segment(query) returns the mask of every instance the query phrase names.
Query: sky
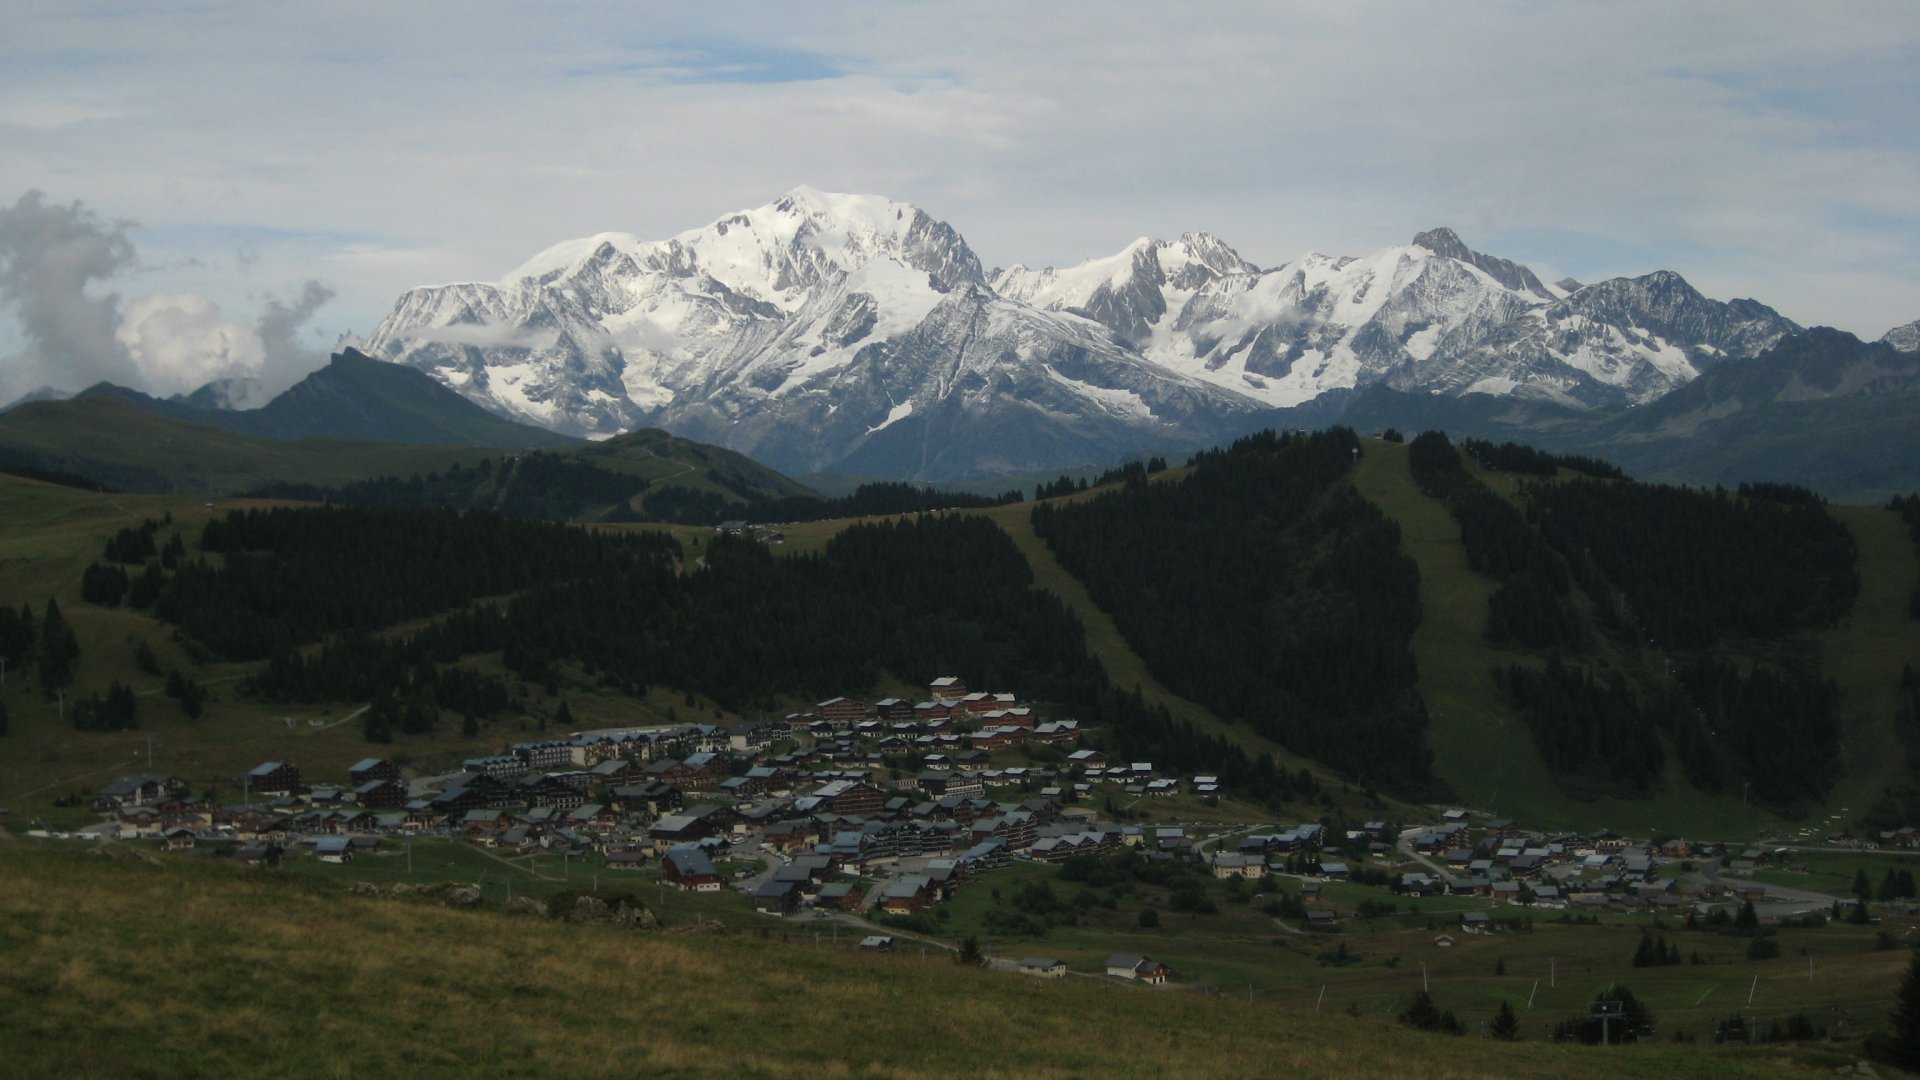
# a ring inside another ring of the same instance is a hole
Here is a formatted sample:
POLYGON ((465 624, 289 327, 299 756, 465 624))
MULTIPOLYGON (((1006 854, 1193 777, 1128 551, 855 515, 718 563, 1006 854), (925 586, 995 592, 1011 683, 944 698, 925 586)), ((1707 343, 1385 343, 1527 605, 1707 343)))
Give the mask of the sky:
POLYGON ((1447 224, 1476 249, 1585 281, 1673 269, 1713 298, 1756 297, 1800 323, 1833 325, 1872 339, 1920 314, 1920 3, 1715 2, 1341 3, 961 3, 684 4, 364 3, 0 3, 0 403, 43 384, 71 390, 105 377, 167 394, 233 375, 275 391, 318 363, 343 335, 369 332, 409 286, 497 278, 554 242, 608 230, 665 238, 804 185, 908 200, 959 229, 987 265, 1065 265, 1114 252, 1135 238, 1209 230, 1264 267, 1313 251, 1360 256, 1447 224))

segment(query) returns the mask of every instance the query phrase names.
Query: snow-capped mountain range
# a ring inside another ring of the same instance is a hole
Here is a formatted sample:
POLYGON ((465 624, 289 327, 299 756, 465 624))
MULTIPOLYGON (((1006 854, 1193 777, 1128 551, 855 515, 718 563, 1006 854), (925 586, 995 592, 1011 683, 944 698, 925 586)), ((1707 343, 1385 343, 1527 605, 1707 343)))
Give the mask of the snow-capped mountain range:
POLYGON ((1590 284, 1541 282, 1527 267, 1473 251, 1447 228, 1360 259, 1313 254, 1264 270, 1209 233, 1135 242, 1119 253, 1064 269, 1013 267, 988 273, 957 231, 907 203, 804 189, 659 242, 611 232, 554 246, 500 280, 410 289, 362 347, 371 355, 416 367, 500 414, 574 434, 605 436, 642 425, 728 446, 790 473, 838 472, 933 481, 1107 463, 1129 454, 1205 446, 1271 421, 1277 412, 1371 384, 1435 393, 1513 396, 1587 407, 1648 402, 1725 359, 1752 356, 1799 328, 1759 302, 1709 300, 1671 271, 1590 284))

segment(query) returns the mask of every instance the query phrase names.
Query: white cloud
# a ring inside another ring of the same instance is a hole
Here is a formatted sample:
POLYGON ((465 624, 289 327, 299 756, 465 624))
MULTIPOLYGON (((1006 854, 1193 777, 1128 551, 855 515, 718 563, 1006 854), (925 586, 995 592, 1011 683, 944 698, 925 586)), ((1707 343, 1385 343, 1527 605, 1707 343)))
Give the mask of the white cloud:
POLYGON ((558 329, 523 328, 510 325, 490 324, 458 324, 449 326, 420 328, 406 335, 411 340, 479 347, 509 347, 539 350, 552 347, 560 337, 558 329))
POLYGON ((126 348, 150 392, 164 395, 191 391, 207 383, 221 379, 257 376, 266 356, 260 338, 251 328, 223 320, 218 304, 204 295, 193 293, 149 293, 126 304, 117 337, 126 348))
POLYGON ((1873 333, 1920 313, 1920 220, 1911 195, 1920 188, 1919 4, 1638 1, 1606 4, 1030 4, 770 6, 522 9, 508 4, 161 9, 113 15, 54 7, 12 14, 0 54, 0 117, 20 115, 0 164, 0 198, 35 186, 146 223, 142 248, 163 265, 196 255, 223 266, 239 242, 262 256, 245 285, 230 274, 157 272, 156 288, 206 293, 234 312, 253 306, 244 289, 290 290, 324 264, 343 295, 328 309, 363 331, 411 284, 492 278, 557 240, 611 230, 666 237, 802 184, 909 198, 959 227, 989 263, 1065 263, 1116 250, 1135 236, 1208 228, 1268 265, 1311 249, 1357 254, 1448 223, 1478 247, 1589 278, 1669 268, 1772 303, 1798 318, 1873 333))

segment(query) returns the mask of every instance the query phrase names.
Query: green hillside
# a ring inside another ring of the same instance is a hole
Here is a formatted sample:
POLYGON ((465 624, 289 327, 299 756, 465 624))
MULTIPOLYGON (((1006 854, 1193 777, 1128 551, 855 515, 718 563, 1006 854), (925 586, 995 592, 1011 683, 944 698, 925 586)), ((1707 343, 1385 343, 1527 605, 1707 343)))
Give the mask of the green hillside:
POLYGON ((320 438, 416 444, 445 444, 526 448, 578 446, 583 440, 497 416, 415 369, 375 360, 349 348, 263 406, 251 409, 227 409, 198 403, 195 398, 161 400, 138 391, 103 382, 79 394, 76 399, 112 397, 167 418, 275 441, 320 438))
POLYGON ((374 475, 433 471, 501 452, 468 446, 353 442, 334 439, 268 440, 159 415, 112 395, 90 395, 64 402, 35 402, 0 414, 0 468, 23 466, 75 473, 129 491, 221 494, 246 490, 275 480, 337 486, 374 475))
MULTIPOLYGON (((1670 755, 1660 788, 1650 797, 1572 798, 1544 765, 1525 723, 1503 699, 1489 673, 1497 666, 1539 664, 1541 652, 1490 645, 1485 635, 1493 582, 1469 570, 1459 526, 1442 503, 1421 493, 1409 470, 1407 446, 1371 440, 1355 472, 1355 484, 1400 524, 1406 549, 1420 565, 1423 621, 1415 637, 1423 693, 1431 710, 1436 771, 1471 806, 1541 824, 1722 836, 1748 835, 1789 822, 1742 800, 1739 788, 1716 795, 1695 790, 1670 755)), ((1900 520, 1888 510, 1838 506, 1828 511, 1850 532, 1858 548, 1859 596, 1837 624, 1777 643, 1732 642, 1718 652, 1744 662, 1787 654, 1815 656, 1838 687, 1845 767, 1821 807, 1810 808, 1804 820, 1825 820, 1830 813, 1852 821, 1892 782, 1904 781, 1904 750, 1893 724, 1901 666, 1920 657, 1920 623, 1908 616, 1907 600, 1920 576, 1920 562, 1900 520)), ((1593 633, 1591 647, 1608 665, 1626 673, 1646 693, 1662 682, 1669 653, 1631 650, 1593 633)), ((1469 463, 1475 474, 1497 491, 1511 496, 1518 482, 1512 475, 1488 473, 1469 463)))

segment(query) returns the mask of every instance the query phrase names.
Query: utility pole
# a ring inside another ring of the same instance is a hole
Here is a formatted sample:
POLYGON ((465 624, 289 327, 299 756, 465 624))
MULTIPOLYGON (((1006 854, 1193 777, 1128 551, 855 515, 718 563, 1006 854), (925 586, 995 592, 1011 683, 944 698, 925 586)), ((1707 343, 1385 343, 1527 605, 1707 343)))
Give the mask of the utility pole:
POLYGON ((1423 993, 1429 991, 1429 982, 1427 965, 1424 961, 1422 964, 1422 971, 1423 993))
POLYGON ((1557 986, 1557 958, 1550 958, 1550 977, 1549 981, 1550 989, 1557 986))

